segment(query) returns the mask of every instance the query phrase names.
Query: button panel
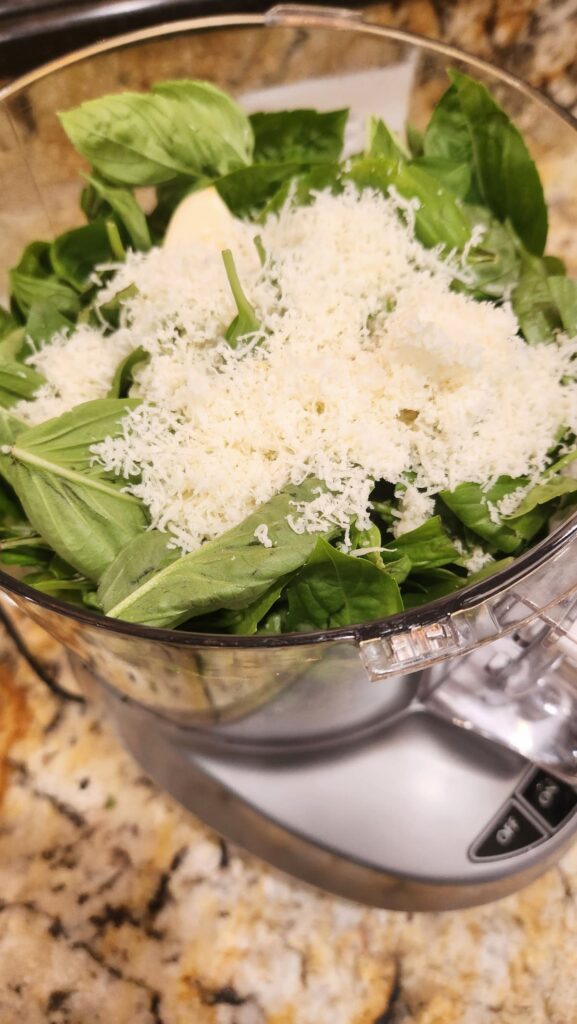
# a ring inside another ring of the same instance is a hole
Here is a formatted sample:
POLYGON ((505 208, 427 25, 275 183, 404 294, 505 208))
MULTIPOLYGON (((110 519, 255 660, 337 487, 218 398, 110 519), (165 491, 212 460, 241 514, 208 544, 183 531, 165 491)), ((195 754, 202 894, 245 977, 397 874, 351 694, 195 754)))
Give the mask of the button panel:
POLYGON ((540 842, 546 837, 545 831, 538 827, 513 801, 505 807, 489 831, 472 850, 472 859, 482 859, 500 857, 519 852, 540 842))
POLYGON ((539 817, 545 821, 550 828, 557 830, 577 807, 577 792, 572 787, 542 770, 538 771, 532 775, 520 791, 521 796, 539 817))
POLYGON ((520 853, 537 845, 548 838, 564 825, 577 810, 577 789, 541 769, 533 768, 523 779, 507 805, 503 807, 494 821, 472 845, 469 855, 472 860, 501 858, 520 853))

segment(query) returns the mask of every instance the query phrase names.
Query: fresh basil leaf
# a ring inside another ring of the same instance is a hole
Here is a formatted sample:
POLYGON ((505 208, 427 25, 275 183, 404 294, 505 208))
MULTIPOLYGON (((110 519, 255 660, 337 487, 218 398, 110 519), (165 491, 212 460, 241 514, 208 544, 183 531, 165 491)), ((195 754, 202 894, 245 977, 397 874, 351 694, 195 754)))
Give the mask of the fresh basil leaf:
POLYGON ((94 591, 94 584, 57 556, 52 556, 42 568, 33 573, 29 573, 23 578, 26 584, 43 593, 60 599, 76 605, 83 605, 85 595, 94 591))
POLYGON ((50 243, 42 241, 33 241, 26 246, 18 263, 15 269, 27 276, 41 278, 50 276, 52 273, 52 267, 50 259, 50 243))
POLYGON ((0 342, 12 334, 21 327, 18 322, 12 315, 12 314, 0 306, 0 342))
POLYGON ((293 578, 294 574, 289 574, 278 581, 258 599, 245 608, 236 610, 223 610, 211 616, 198 617, 190 621, 187 626, 190 630, 203 632, 207 630, 214 633, 250 636, 255 635, 279 599, 288 582, 293 578))
POLYGON ((420 526, 413 530, 399 536, 393 541, 387 543, 382 555, 385 562, 406 556, 409 560, 413 569, 431 569, 459 561, 461 555, 445 530, 440 516, 433 516, 420 526))
POLYGON ((59 115, 63 127, 75 147, 103 177, 115 184, 134 186, 155 185, 183 176, 191 178, 225 174, 249 162, 252 148, 252 134, 248 120, 235 102, 210 84, 184 80, 159 83, 147 94, 125 92, 88 101, 73 109, 59 115))
POLYGON ((492 561, 483 566, 480 570, 468 576, 464 583, 468 585, 479 582, 489 577, 506 568, 512 564, 514 560, 511 556, 503 559, 492 561))
POLYGON ((292 179, 304 170, 302 163, 292 162, 282 162, 284 163, 258 164, 235 171, 221 178, 214 183, 219 194, 233 214, 240 217, 248 217, 260 211, 284 183, 292 179))
POLYGON ((294 512, 294 502, 311 501, 320 483, 313 478, 298 486, 289 486, 262 506, 236 527, 191 553, 159 566, 159 552, 163 560, 170 556, 158 551, 161 541, 151 541, 149 533, 143 535, 122 551, 103 578, 99 591, 99 598, 106 613, 114 617, 151 626, 172 627, 198 615, 207 614, 220 608, 245 608, 258 599, 282 577, 299 568, 307 559, 315 544, 315 538, 308 534, 296 534, 287 523, 287 516, 294 512), (255 539, 254 532, 263 523, 267 525, 272 547, 266 548, 255 539))
POLYGON ((577 479, 569 476, 555 475, 532 487, 512 513, 502 517, 507 522, 513 522, 531 512, 538 506, 543 505, 562 496, 577 492, 577 479))
POLYGON ((135 250, 148 251, 151 246, 150 234, 145 215, 133 194, 129 188, 120 188, 109 185, 96 175, 86 175, 86 179, 103 202, 116 216, 124 228, 135 250))
POLYGON ((412 565, 409 557, 405 554, 399 554, 398 552, 385 550, 381 553, 380 557, 387 572, 395 579, 399 586, 407 579, 412 569, 412 565))
POLYGON ((407 156, 389 129, 380 118, 370 117, 368 123, 368 135, 366 151, 366 156, 371 157, 384 157, 389 160, 394 161, 403 162, 407 160, 407 156))
POLYGON ((421 572, 410 576, 407 582, 407 589, 403 591, 403 600, 406 608, 414 608, 448 595, 459 590, 467 583, 466 579, 448 570, 439 568, 421 572))
POLYGON ((471 247, 465 263, 468 282, 458 289, 494 299, 507 298, 519 280, 521 272, 521 263, 518 250, 518 244, 508 224, 503 224, 490 214, 486 208, 467 204, 463 208, 465 215, 469 218, 471 226, 482 225, 484 229, 483 236, 476 246, 471 247))
POLYGON ((108 398, 94 400, 80 404, 67 412, 33 427, 22 430, 17 435, 18 453, 15 457, 32 466, 36 465, 41 469, 50 471, 53 463, 62 469, 73 473, 86 473, 93 471, 94 457, 91 447, 107 437, 117 436, 122 433, 122 420, 129 410, 136 408, 141 402, 137 399, 127 399, 108 398))
POLYGON ((549 514, 538 507, 515 521, 507 521, 497 513, 496 506, 506 496, 528 483, 527 478, 512 478, 504 475, 489 489, 485 491, 479 483, 463 483, 453 490, 440 492, 439 497, 467 528, 492 545, 493 549, 509 554, 514 554, 544 526, 549 514))
POLYGON ((310 163, 336 161, 341 155, 348 114, 346 109, 329 112, 321 112, 311 109, 296 109, 288 111, 255 113, 250 118, 254 136, 254 163, 310 163))
POLYGON ((436 104, 423 136, 423 152, 426 157, 451 161, 457 164, 473 165, 473 149, 471 135, 467 119, 462 109, 460 99, 456 85, 452 83, 436 104))
POLYGON ((411 122, 407 122, 405 128, 406 138, 409 151, 413 158, 424 156, 424 132, 411 122))
POLYGON ((222 255, 228 280, 238 312, 225 333, 226 338, 232 348, 236 348, 239 340, 246 335, 256 333, 261 327, 253 307, 247 298, 242 288, 231 251, 227 249, 223 251, 222 255))
POLYGON ((299 572, 294 583, 289 585, 286 592, 289 610, 284 629, 289 632, 335 628, 364 622, 390 615, 402 610, 403 604, 396 581, 384 571, 362 558, 347 555, 337 550, 324 540, 319 538, 303 569, 299 572))
POLYGON ((460 199, 464 200, 469 194, 471 187, 471 167, 464 163, 457 163, 447 158, 424 156, 412 160, 412 166, 423 169, 430 175, 438 180, 447 190, 460 199))
MULTIPOLYGON (((538 256, 542 254, 546 243, 548 223, 546 206, 542 186, 536 166, 520 133, 482 84, 455 70, 450 70, 449 75, 470 140, 472 162, 479 193, 483 201, 501 221, 510 220, 515 230, 529 251, 538 256)), ((452 144, 453 152, 457 145, 456 123, 453 118, 452 144)), ((459 130, 461 141, 464 137, 462 126, 459 130)))
POLYGON ((17 328, 10 333, 3 336, 0 342, 0 361, 6 361, 10 362, 15 361, 20 357, 25 346, 25 337, 28 332, 23 328, 17 328))
POLYGON ((135 285, 131 284, 118 292, 108 301, 97 306, 97 315, 115 330, 120 326, 120 318, 122 309, 126 300, 133 298, 137 293, 137 289, 135 285))
POLYGON ((392 185, 405 199, 418 198, 420 205, 415 216, 415 232, 419 240, 428 247, 442 245, 449 249, 463 249, 470 236, 470 228, 466 217, 452 193, 441 185, 438 180, 421 167, 412 163, 400 163, 381 157, 363 157, 353 162, 346 175, 360 188, 375 188, 387 194, 392 185))
POLYGON ((438 180, 423 167, 413 162, 400 166, 394 184, 401 195, 407 198, 417 198, 421 202, 415 218, 415 233, 423 244, 429 247, 441 244, 450 249, 462 249, 470 238, 470 228, 466 217, 451 191, 440 185, 438 180))
POLYGON ((18 264, 11 270, 9 275, 12 298, 23 318, 27 316, 34 302, 44 303, 48 302, 62 313, 74 317, 80 309, 79 299, 74 289, 64 282, 60 281, 54 273, 50 259, 50 244, 38 240, 27 246, 22 255, 18 264))
POLYGON ((334 193, 338 192, 341 187, 342 168, 338 163, 316 164, 311 169, 298 174, 290 179, 284 182, 268 201, 260 213, 259 220, 264 222, 270 214, 278 212, 284 205, 290 197, 293 205, 302 206, 312 204, 316 192, 329 189, 334 193))
POLYGON ((24 316, 28 315, 34 304, 48 304, 66 317, 75 318, 80 310, 80 300, 76 291, 69 285, 59 280, 55 275, 39 278, 27 275, 15 268, 10 273, 10 283, 12 295, 24 316))
MULTIPOLYGON (((141 504, 109 482, 71 471, 64 473, 60 467, 46 463, 46 470, 31 462, 15 446, 12 450, 12 465, 9 479, 19 498, 30 522, 57 553, 87 577, 98 580, 106 568, 135 535, 146 528, 147 520, 141 504)), ((0 460, 0 472, 5 473, 5 462, 10 457, 2 456, 0 460)))
POLYGON ((33 302, 27 319, 24 333, 27 341, 33 343, 28 349, 36 351, 51 341, 56 333, 69 332, 75 327, 71 320, 66 317, 53 305, 49 302, 33 302))
MULTIPOLYGON (((522 271, 517 285, 512 293, 511 302, 522 333, 529 344, 538 344, 554 341, 556 334, 564 328, 564 323, 558 303, 551 288, 546 266, 543 261, 532 257, 523 257, 522 271)), ((571 324, 571 289, 555 286, 558 296, 562 299, 566 321, 571 324)), ((567 279, 559 278, 561 282, 567 279)))
POLYGON ((109 242, 105 219, 98 219, 89 224, 69 231, 57 237, 51 244, 50 255, 52 265, 57 276, 81 293, 93 286, 89 279, 97 264, 109 262, 114 256, 109 242))
POLYGON ((547 281, 552 298, 558 310, 563 330, 571 337, 577 335, 577 281, 566 277, 556 274, 548 276, 547 281))
POLYGON ((114 399, 123 399, 127 397, 134 380, 134 371, 138 366, 146 364, 150 358, 150 354, 143 349, 142 346, 138 346, 120 362, 116 369, 107 397, 114 399))
POLYGON ((23 399, 29 399, 44 382, 44 377, 27 365, 17 362, 2 361, 0 365, 0 406, 8 408, 23 399))
POLYGON ((206 147, 207 152, 205 160, 209 167, 221 175, 233 167, 251 163, 253 159, 254 145, 254 135, 250 119, 240 106, 226 93, 208 82, 182 79, 155 83, 152 87, 152 93, 169 99, 179 105, 187 122, 199 137, 198 144, 206 147), (216 145, 217 159, 212 161, 212 149, 216 145))
POLYGON ((41 425, 19 432, 9 454, 0 455, 0 471, 14 489, 30 523, 60 557, 90 579, 98 579, 120 551, 125 548, 133 536, 146 528, 147 520, 141 503, 121 490, 124 481, 110 481, 92 467, 91 444, 120 432, 123 413, 132 404, 128 401, 100 400, 86 403, 41 425))

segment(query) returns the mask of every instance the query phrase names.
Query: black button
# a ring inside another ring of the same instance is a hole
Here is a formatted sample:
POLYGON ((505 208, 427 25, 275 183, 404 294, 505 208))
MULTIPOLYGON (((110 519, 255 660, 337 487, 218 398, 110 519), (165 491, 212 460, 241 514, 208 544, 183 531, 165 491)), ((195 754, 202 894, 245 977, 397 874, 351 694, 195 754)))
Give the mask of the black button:
POLYGON ((543 771, 538 771, 521 790, 523 797, 538 814, 553 828, 560 826, 577 806, 577 792, 567 784, 543 771))
POLYGON ((473 856, 477 858, 497 857, 520 851, 544 838, 544 832, 523 814, 515 804, 509 804, 500 817, 489 835, 485 836, 477 847, 473 849, 473 856))

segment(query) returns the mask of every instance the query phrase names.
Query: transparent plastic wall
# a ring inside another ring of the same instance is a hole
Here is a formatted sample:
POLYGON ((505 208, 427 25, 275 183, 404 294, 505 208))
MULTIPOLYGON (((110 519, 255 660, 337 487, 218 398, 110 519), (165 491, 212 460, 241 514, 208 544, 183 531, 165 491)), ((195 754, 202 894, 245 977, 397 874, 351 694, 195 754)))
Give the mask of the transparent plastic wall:
MULTIPOLYGON (((39 594, 2 572, 0 582, 5 593, 73 651, 94 678, 185 731, 218 730, 226 723, 242 720, 243 741, 285 746, 341 740, 417 701, 456 721, 517 749, 523 748, 499 712, 491 715, 496 689, 511 712, 511 694, 479 665, 457 694, 454 669, 479 647, 536 622, 536 632, 521 650, 530 650, 541 679, 549 671, 561 695, 554 708, 558 730, 549 730, 539 749, 541 761, 557 757, 572 772, 571 734, 573 705, 571 673, 559 672, 560 660, 571 658, 574 591, 577 587, 577 527, 570 522, 505 571, 456 595, 384 621, 323 633, 265 638, 217 637, 128 625, 73 608, 39 594), (565 654, 554 653, 560 637, 566 641, 565 654), (561 718, 567 729, 561 743, 561 718)), ((27 243, 82 223, 79 200, 84 165, 67 142, 56 113, 105 92, 145 88, 155 80, 184 77, 205 78, 237 95, 249 109, 275 109, 284 105, 351 106, 351 147, 356 144, 362 121, 370 112, 382 115, 399 131, 407 119, 422 128, 447 84, 447 67, 457 67, 484 80, 524 133, 543 175, 551 217, 549 250, 563 257, 570 271, 577 274, 577 137, 571 121, 527 88, 495 70, 441 46, 367 24, 351 12, 280 7, 263 16, 207 19, 148 30, 59 62, 0 93, 0 295, 7 290, 8 272, 27 243)), ((545 701, 537 701, 530 714, 548 714, 545 701)), ((152 199, 145 191, 139 196, 145 205, 152 199)), ((516 723, 525 714, 515 704, 516 723)), ((525 690, 534 675, 526 671, 525 690)))

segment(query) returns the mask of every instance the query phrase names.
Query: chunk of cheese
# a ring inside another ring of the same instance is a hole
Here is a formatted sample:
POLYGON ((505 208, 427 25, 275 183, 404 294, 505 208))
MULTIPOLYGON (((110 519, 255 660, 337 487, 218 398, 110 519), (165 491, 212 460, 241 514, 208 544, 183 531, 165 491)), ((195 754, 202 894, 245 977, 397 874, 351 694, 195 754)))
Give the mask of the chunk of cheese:
POLYGON ((182 200, 174 212, 168 226, 163 243, 164 250, 173 251, 200 244, 218 253, 225 249, 236 249, 240 246, 247 255, 251 253, 253 265, 257 268, 259 264, 258 254, 252 242, 252 229, 245 223, 234 217, 214 187, 210 187, 191 193, 182 200))

